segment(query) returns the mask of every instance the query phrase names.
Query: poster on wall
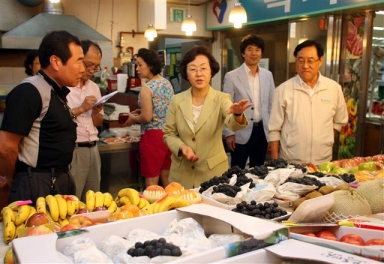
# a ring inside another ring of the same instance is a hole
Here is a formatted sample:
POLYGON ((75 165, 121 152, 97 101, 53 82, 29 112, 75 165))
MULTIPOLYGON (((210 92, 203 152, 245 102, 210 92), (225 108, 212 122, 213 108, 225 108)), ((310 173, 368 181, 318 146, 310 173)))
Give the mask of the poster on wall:
POLYGON ((339 151, 338 155, 340 159, 352 158, 354 155, 356 147, 356 138, 357 118, 360 88, 360 78, 362 70, 363 39, 364 31, 364 22, 365 18, 364 14, 359 14, 357 15, 351 15, 348 20, 348 31, 346 43, 346 55, 343 79, 343 93, 347 105, 348 117, 348 121, 347 125, 343 127, 340 133, 339 144, 339 151))

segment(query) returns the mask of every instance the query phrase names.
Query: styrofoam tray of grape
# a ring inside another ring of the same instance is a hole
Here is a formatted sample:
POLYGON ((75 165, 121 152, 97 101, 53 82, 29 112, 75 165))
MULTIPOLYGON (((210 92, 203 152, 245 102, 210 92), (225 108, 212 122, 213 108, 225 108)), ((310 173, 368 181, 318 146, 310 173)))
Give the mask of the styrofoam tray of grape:
POLYGON ((281 207, 279 207, 278 203, 274 202, 270 202, 256 203, 255 201, 251 201, 251 203, 248 203, 244 201, 240 203, 239 203, 233 208, 231 210, 236 212, 245 214, 251 216, 260 218, 274 221, 278 221, 286 219, 293 213, 289 211, 288 211, 281 207), (264 216, 259 216, 262 215, 264 216))

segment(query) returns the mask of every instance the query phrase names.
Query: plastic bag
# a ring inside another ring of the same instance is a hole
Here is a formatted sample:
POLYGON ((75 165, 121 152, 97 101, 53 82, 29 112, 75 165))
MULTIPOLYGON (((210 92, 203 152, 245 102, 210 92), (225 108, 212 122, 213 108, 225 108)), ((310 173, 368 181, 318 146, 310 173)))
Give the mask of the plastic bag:
POLYGON ((246 202, 249 203, 253 200, 257 202, 261 202, 268 201, 272 199, 276 193, 276 189, 274 185, 263 180, 258 180, 254 188, 248 190, 246 196, 246 202))
POLYGON ((290 182, 286 182, 278 187, 276 190, 276 195, 274 196, 280 199, 297 200, 297 199, 313 190, 317 189, 318 187, 319 186, 311 185, 307 185, 290 182))
POLYGON ((263 179, 267 182, 272 184, 276 187, 277 187, 284 183, 290 176, 295 170, 296 169, 290 168, 284 168, 280 169, 277 169, 269 172, 269 174, 263 179))

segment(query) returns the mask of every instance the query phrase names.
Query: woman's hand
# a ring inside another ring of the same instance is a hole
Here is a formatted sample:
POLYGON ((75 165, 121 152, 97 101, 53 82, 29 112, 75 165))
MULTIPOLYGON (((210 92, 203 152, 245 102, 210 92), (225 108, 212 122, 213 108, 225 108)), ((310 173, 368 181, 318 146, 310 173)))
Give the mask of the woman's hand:
POLYGON ((198 160, 200 158, 194 153, 193 149, 186 145, 183 145, 180 149, 184 157, 185 158, 189 161, 190 161, 194 162, 198 160))
POLYGON ((253 105, 254 104, 246 104, 248 103, 248 99, 243 99, 236 103, 233 103, 229 109, 228 110, 228 114, 231 114, 240 115, 247 109, 253 105))

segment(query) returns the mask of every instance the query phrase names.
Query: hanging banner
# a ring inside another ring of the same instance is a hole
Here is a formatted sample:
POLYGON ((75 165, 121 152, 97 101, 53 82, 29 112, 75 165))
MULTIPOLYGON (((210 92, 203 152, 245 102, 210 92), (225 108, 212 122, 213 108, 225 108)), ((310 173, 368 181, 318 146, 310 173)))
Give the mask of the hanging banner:
POLYGON ((228 21, 230 11, 232 10, 236 2, 240 2, 245 9, 247 13, 248 20, 247 25, 279 20, 302 16, 306 16, 339 10, 348 9, 363 6, 367 6, 375 4, 382 4, 384 9, 383 0, 300 0, 222 0, 215 0, 208 3, 206 7, 206 15, 207 19, 206 30, 216 30, 233 27, 228 21))

